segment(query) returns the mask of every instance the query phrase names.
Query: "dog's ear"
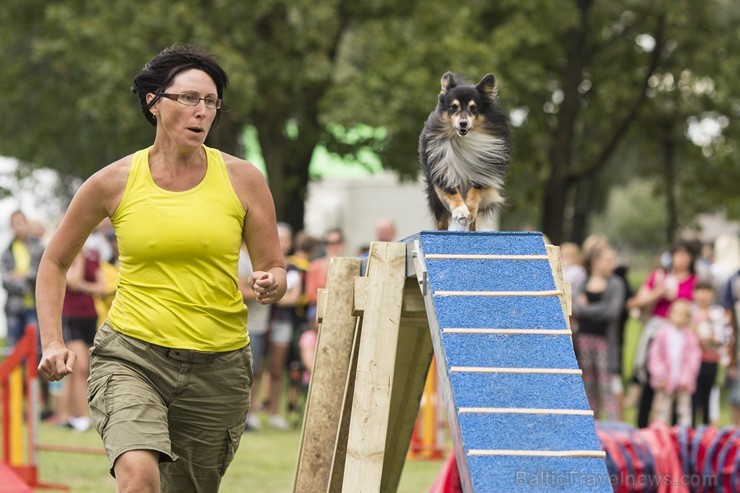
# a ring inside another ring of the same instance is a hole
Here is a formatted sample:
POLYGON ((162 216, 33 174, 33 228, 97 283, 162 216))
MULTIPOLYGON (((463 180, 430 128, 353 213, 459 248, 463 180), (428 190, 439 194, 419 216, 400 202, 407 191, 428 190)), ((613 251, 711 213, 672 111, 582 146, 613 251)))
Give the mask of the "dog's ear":
POLYGON ((482 78, 480 82, 476 85, 476 89, 491 101, 495 101, 497 96, 498 92, 497 82, 493 74, 489 73, 482 78))
POLYGON ((457 86, 457 81, 455 75, 451 72, 447 71, 442 77, 441 82, 441 94, 445 94, 451 89, 457 86))

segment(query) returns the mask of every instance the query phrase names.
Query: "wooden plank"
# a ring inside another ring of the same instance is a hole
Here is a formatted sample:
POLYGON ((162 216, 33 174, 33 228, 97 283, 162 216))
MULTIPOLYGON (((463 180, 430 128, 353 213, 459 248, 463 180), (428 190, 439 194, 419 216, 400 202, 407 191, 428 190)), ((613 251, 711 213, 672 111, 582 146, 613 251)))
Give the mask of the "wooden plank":
MULTIPOLYGON (((413 278, 408 278, 413 282, 405 282, 402 304, 402 317, 414 317, 426 319, 426 310, 423 298, 419 293, 418 282, 413 278)), ((354 295, 353 316, 362 316, 367 304, 367 300, 369 281, 369 277, 355 277, 353 284, 354 295)))
POLYGON ((342 491, 357 493, 380 491, 394 377, 405 275, 406 259, 406 246, 402 243, 373 242, 368 256, 367 275, 369 279, 367 305, 363 315, 353 398, 342 491))
POLYGON ((367 305, 367 301, 369 282, 369 277, 355 277, 353 280, 353 316, 362 316, 367 305))
MULTIPOLYGON (((385 492, 397 491, 419 409, 420 403, 433 354, 433 347, 425 310, 424 317, 402 317, 396 355, 395 371, 391 401, 390 416, 385 452, 385 458, 380 491, 385 492)), ((417 280, 409 277, 406 281, 404 292, 404 306, 421 306, 424 310, 424 301, 419 289, 417 280)))
POLYGON ((428 289, 427 270, 424 262, 420 244, 418 238, 411 243, 407 244, 407 276, 416 279, 420 289, 422 296, 426 296, 428 289))
POLYGON ((459 414, 515 414, 570 415, 578 415, 593 416, 594 412, 590 410, 564 409, 521 408, 496 408, 474 407, 461 407, 457 410, 459 414))
POLYGON ((317 290, 317 323, 322 323, 325 311, 326 301, 327 295, 326 288, 321 288, 317 290))
POLYGON ((294 484, 294 492, 315 492, 326 491, 328 487, 335 445, 340 422, 340 415, 345 397, 345 388, 349 371, 356 320, 351 314, 352 308, 352 291, 348 289, 360 268, 360 260, 353 258, 334 258, 331 262, 327 281, 325 306, 321 324, 319 329, 315 361, 304 416, 304 421, 294 484))
POLYGON ((402 314, 403 318, 417 318, 422 320, 428 333, 428 326, 426 308, 423 296, 422 296, 419 288, 419 284, 416 278, 408 278, 404 286, 402 310, 402 314))
POLYGON ((529 291, 445 291, 441 290, 433 292, 433 295, 438 297, 445 296, 475 296, 498 297, 541 297, 562 296, 562 290, 529 291))
POLYGON ((474 367, 452 366, 448 369, 450 373, 500 373, 523 374, 547 374, 582 375, 582 369, 546 368, 523 368, 501 367, 474 367))
POLYGON ((425 304, 430 333, 435 356, 439 379, 438 386, 440 397, 440 409, 443 408, 448 419, 455 457, 460 476, 463 492, 473 491, 471 479, 467 469, 467 457, 463 446, 459 423, 459 417, 455 408, 450 379, 450 374, 448 370, 445 352, 442 342, 442 329, 439 325, 432 293, 429 287, 428 274, 422 245, 419 241, 415 241, 414 248, 414 269, 425 304))
POLYGON ((445 259, 468 260, 548 260, 548 255, 517 255, 473 254, 425 254, 425 259, 430 260, 445 259))
POLYGON ((468 452, 468 456, 508 456, 531 457, 578 457, 605 458, 607 454, 603 451, 589 450, 575 450, 553 451, 523 450, 501 450, 473 449, 468 452))
POLYGON ((560 292, 560 302, 562 307, 563 313, 568 329, 571 329, 571 318, 569 315, 570 310, 569 306, 571 303, 568 296, 566 297, 565 285, 563 277, 563 273, 559 247, 554 245, 546 245, 549 261, 556 287, 560 292))
POLYGON ((352 348, 350 364, 344 391, 344 398, 342 408, 340 414, 340 421, 335 443, 333 461, 331 466, 330 481, 328 488, 325 493, 337 493, 342 491, 342 487, 347 450, 347 446, 350 424, 352 405, 352 401, 354 397, 354 385, 356 376, 357 356, 359 349, 359 344, 361 337, 361 330, 362 320, 357 318, 352 348))
MULTIPOLYGON (((340 428, 337 437, 334 461, 332 465, 329 493, 342 491, 342 486, 347 447, 356 369, 356 359, 359 347, 362 319, 357 322, 354 350, 346 387, 346 396, 341 418, 340 428)), ((406 331, 413 331, 407 337, 429 337, 428 324, 424 302, 421 298, 417 278, 407 278, 404 289, 401 324, 399 337, 403 338, 406 331), (422 329, 421 334, 414 332, 418 324, 422 329)), ((396 466, 384 471, 382 477, 382 491, 392 491, 396 489, 386 489, 386 485, 400 480, 400 476, 405 460, 406 447, 400 447, 401 442, 410 442, 416 411, 408 411, 413 415, 410 429, 404 428, 403 424, 410 422, 399 418, 398 425, 389 425, 389 439, 386 444, 386 453, 392 454, 383 461, 386 467, 389 463, 396 466), (388 447, 394 442, 395 432, 400 434, 397 447, 388 447), (403 438, 403 433, 407 434, 409 438, 403 438), (403 449, 403 455, 396 455, 403 449)), ((361 316, 367 303, 367 277, 355 277, 354 282, 355 315, 361 316)), ((412 380, 408 384, 395 382, 393 389, 403 388, 407 384, 411 393, 412 380)), ((422 362, 424 352, 421 343, 417 348, 422 362)), ((392 402, 396 399, 394 392, 392 402)), ((431 338, 429 352, 431 353, 431 338)), ((391 423, 394 417, 391 413, 391 423)), ((398 370, 395 375, 399 375, 398 370)))
POLYGON ((572 336, 572 332, 567 329, 508 329, 486 328, 444 328, 441 333, 448 334, 479 334, 502 335, 544 335, 548 336, 561 335, 567 335, 572 336))

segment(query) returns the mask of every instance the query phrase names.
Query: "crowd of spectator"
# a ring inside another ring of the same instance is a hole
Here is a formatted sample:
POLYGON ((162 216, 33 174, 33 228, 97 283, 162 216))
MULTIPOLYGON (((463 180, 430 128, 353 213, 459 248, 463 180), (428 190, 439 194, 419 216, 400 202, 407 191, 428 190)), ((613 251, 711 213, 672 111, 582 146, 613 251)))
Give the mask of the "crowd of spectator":
MULTIPOLYGON (((711 244, 679 240, 664 252, 656 252, 657 264, 638 285, 632 286, 619 252, 605 236, 593 235, 580 245, 570 242, 560 245, 564 279, 573 286, 573 313, 574 347, 590 405, 600 420, 623 421, 626 409, 635 408, 635 424, 643 428, 653 421, 698 425, 719 422, 720 402, 728 402, 731 422, 740 426, 740 368, 738 364, 738 321, 740 317, 740 243, 736 234, 721 235, 711 244), (641 329, 636 345, 625 347, 625 331, 630 319, 641 329), (629 368, 622 367, 625 360, 632 361, 629 368)), ((303 403, 313 367, 318 335, 316 312, 318 290, 325 287, 332 257, 367 254, 367 246, 356 252, 346 252, 344 232, 336 227, 317 239, 304 231, 294 232, 288 224, 280 223, 277 227, 287 268, 288 292, 278 304, 266 306, 258 303, 246 282, 251 270, 248 252, 242 247, 238 275, 242 294, 249 311, 248 327, 253 355, 253 404, 244 429, 258 431, 264 424, 277 429, 289 429, 301 425, 303 403)), ((109 221, 103 223, 93 232, 68 274, 64 310, 64 335, 68 344, 79 346, 77 354, 86 355, 97 327, 104 321, 115 292, 118 256, 117 242, 109 221)), ((6 291, 7 351, 11 350, 29 324, 36 324, 34 295, 36 270, 43 251, 44 227, 17 210, 9 217, 13 237, 0 256, 3 287, 6 291)), ((73 378, 64 379, 61 390, 42 381, 42 418, 55 420, 60 426, 81 431, 88 430, 86 367, 82 360, 73 378)), ((397 238, 393 220, 382 217, 376 221, 374 241, 392 241, 397 238)))
MULTIPOLYGON (((266 425, 275 429, 289 429, 301 425, 303 404, 310 379, 318 338, 318 327, 316 316, 319 289, 325 288, 332 258, 347 255, 365 255, 368 247, 362 247, 356 252, 348 252, 343 231, 339 228, 330 228, 319 240, 304 231, 293 232, 289 224, 279 223, 278 229, 287 267, 288 290, 283 299, 274 306, 266 308, 250 300, 250 290, 242 289, 249 311, 249 329, 253 355, 254 380, 252 409, 247 417, 246 430, 255 431, 262 428, 263 422, 260 415, 266 415, 266 425)), ((394 222, 388 218, 381 217, 377 220, 374 241, 393 241, 396 235, 394 222)), ((241 263, 245 266, 239 273, 240 279, 245 280, 249 274, 248 263, 248 252, 243 251, 241 263)))
MULTIPOLYGON (((90 428, 87 403, 88 351, 92 344, 97 327, 104 320, 114 295, 118 268, 118 249, 110 221, 105 221, 98 226, 88 239, 67 273, 67 285, 62 314, 63 335, 68 346, 75 348, 79 357, 74 374, 63 381, 51 384, 41 377, 41 418, 54 421, 61 427, 84 431, 90 428)), ((36 274, 44 251, 45 227, 40 221, 30 220, 22 211, 16 210, 9 216, 12 236, 9 244, 0 257, 2 282, 7 295, 5 309, 7 325, 6 350, 11 351, 29 325, 37 326, 35 296, 36 274)), ((38 339, 38 355, 42 353, 38 339)))
MULTIPOLYGON (((320 240, 303 231, 295 233, 288 224, 279 223, 278 231, 287 269, 288 292, 276 305, 263 305, 257 302, 253 291, 246 283, 252 267, 246 247, 242 246, 238 269, 239 288, 249 312, 248 325, 253 356, 253 405, 245 426, 246 430, 259 430, 263 424, 258 414, 267 413, 267 426, 278 429, 288 429, 298 426, 302 418, 302 401, 307 390, 318 336, 316 320, 317 291, 325 287, 331 258, 343 255, 362 255, 364 251, 346 252, 344 234, 340 228, 329 229, 320 240)), ((88 369, 85 358, 92 344, 97 327, 104 322, 114 297, 118 270, 118 246, 110 221, 106 220, 93 231, 79 255, 68 271, 63 316, 63 331, 66 345, 77 348, 76 354, 80 355, 74 374, 61 382, 42 381, 42 420, 56 422, 60 427, 83 431, 90 429, 87 401, 87 385, 88 369)), ((30 220, 19 210, 12 213, 9 219, 13 237, 0 256, 0 264, 3 286, 6 291, 5 315, 7 320, 6 353, 10 352, 22 336, 27 326, 36 326, 35 283, 39 263, 43 254, 45 229, 40 222, 30 220)), ((376 229, 377 241, 391 241, 395 236, 395 225, 390 218, 379 218, 376 229)))
POLYGON ((740 384, 738 380, 738 326, 740 282, 740 244, 737 235, 720 235, 713 243, 707 244, 691 240, 678 240, 664 252, 657 252, 658 264, 634 290, 627 279, 627 265, 619 265, 617 252, 603 236, 590 237, 581 245, 566 243, 561 246, 564 277, 573 287, 573 324, 576 355, 583 372, 584 385, 590 405, 598 418, 613 421, 623 421, 626 409, 635 408, 635 424, 643 428, 654 422, 691 425, 718 424, 720 417, 720 403, 726 400, 730 408, 730 421, 740 426, 740 384), (624 334, 630 316, 639 327, 640 335, 635 346, 626 347, 624 334), (631 368, 622 368, 625 360, 631 361, 631 368))

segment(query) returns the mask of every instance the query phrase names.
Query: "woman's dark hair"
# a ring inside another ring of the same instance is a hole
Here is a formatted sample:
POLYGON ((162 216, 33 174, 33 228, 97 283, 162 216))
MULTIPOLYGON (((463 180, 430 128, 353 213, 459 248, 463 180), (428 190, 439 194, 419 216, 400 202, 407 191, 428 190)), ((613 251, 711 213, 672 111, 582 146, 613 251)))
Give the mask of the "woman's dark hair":
POLYGON ((695 274, 696 265, 696 260, 700 252, 698 252, 695 243, 689 240, 680 239, 672 244, 669 251, 671 256, 678 251, 683 251, 689 254, 690 257, 689 270, 691 274, 695 274))
MULTIPOLYGON (((228 84, 228 78, 222 67, 217 63, 213 57, 197 47, 190 45, 181 45, 166 48, 145 65, 140 73, 134 78, 131 89, 134 94, 138 95, 142 111, 145 117, 152 125, 156 127, 156 120, 149 110, 160 98, 159 94, 172 84, 173 79, 181 72, 191 69, 198 69, 203 71, 211 77, 217 88, 217 95, 219 99, 223 99, 224 90, 228 84), (149 104, 146 100, 146 96, 150 93, 157 95, 149 104)), ((218 110, 214 122, 214 126, 217 124, 220 114, 218 110)))

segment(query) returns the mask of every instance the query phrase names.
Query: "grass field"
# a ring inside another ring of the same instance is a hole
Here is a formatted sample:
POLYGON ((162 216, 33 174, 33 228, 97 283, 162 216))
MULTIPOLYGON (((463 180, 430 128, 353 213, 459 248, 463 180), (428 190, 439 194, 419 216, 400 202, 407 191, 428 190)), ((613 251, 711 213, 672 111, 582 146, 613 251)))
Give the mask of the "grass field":
MULTIPOLYGON (((221 493, 274 493, 291 492, 301 430, 281 431, 266 428, 257 432, 249 432, 244 435, 238 452, 222 483, 221 493)), ((114 482, 108 473, 108 461, 104 455, 97 455, 43 450, 39 452, 40 464, 40 479, 45 482, 66 484, 73 493, 97 493, 114 490, 114 482)), ((428 491, 442 465, 442 461, 406 461, 399 489, 399 493, 418 493, 428 491)), ((52 424, 42 424, 39 441, 43 445, 70 445, 102 449, 102 444, 97 434, 93 431, 82 433, 59 428, 52 424)), ((629 374, 631 367, 631 357, 641 329, 638 321, 630 320, 625 336, 625 372, 629 374)), ((720 425, 725 426, 729 422, 727 405, 723 402, 720 425)), ((626 409, 624 421, 635 424, 635 409, 626 409)))
MULTIPOLYGON (((300 430, 284 431, 265 429, 258 432, 244 433, 239 450, 222 483, 221 493, 276 493, 291 492, 300 438, 300 430)), ((72 493, 93 493, 112 492, 115 488, 114 481, 108 473, 108 459, 103 455, 97 455, 43 450, 39 453, 40 463, 40 479, 44 482, 65 484, 70 487, 72 493)), ((415 493, 428 491, 442 465, 442 461, 407 461, 398 492, 415 493)), ((52 424, 42 424, 39 441, 44 445, 70 445, 102 449, 102 444, 96 432, 92 430, 82 433, 60 428, 52 424)))

